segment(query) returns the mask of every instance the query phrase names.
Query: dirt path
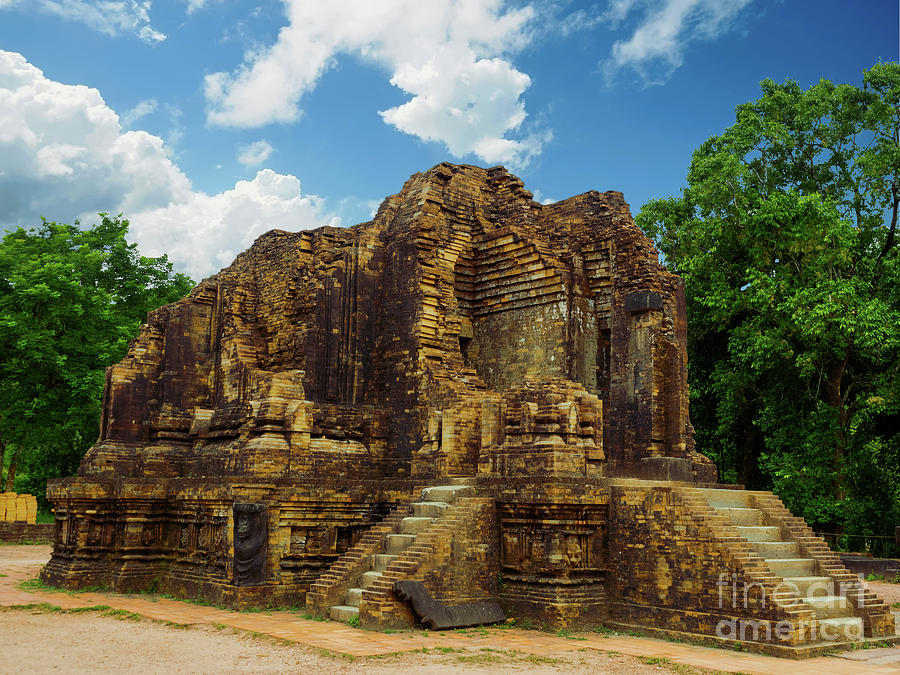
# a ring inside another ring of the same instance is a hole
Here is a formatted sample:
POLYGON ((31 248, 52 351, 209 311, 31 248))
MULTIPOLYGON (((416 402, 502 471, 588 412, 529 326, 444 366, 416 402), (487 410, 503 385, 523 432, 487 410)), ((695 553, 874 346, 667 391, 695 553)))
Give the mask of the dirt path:
MULTIPOLYGON (((620 673, 631 675, 667 672, 669 663, 646 664, 634 657, 591 650, 535 656, 523 653, 473 650, 403 654, 395 656, 349 658, 324 654, 300 645, 286 645, 238 631, 202 626, 178 629, 144 620, 119 619, 84 613, 74 614, 21 611, 0 611, 0 633, 3 637, 0 673, 47 672, 140 673, 155 672, 180 673, 315 673, 395 675, 399 672, 432 673, 478 672, 483 673, 620 673)), ((711 672, 680 667, 679 673, 711 672)))
POLYGON ((876 653, 858 654, 865 662, 825 657, 800 662, 622 635, 607 636, 590 633, 568 637, 534 631, 489 629, 440 633, 417 631, 389 634, 354 629, 339 623, 314 621, 289 612, 239 613, 154 597, 98 593, 28 592, 18 587, 21 581, 35 577, 51 552, 48 546, 4 546, 0 546, 0 673, 45 672, 85 672, 266 673, 275 672, 381 674, 404 672, 443 673, 621 673, 625 674, 741 672, 766 674, 823 673, 900 673, 898 648, 884 649, 883 660, 875 660, 876 653))

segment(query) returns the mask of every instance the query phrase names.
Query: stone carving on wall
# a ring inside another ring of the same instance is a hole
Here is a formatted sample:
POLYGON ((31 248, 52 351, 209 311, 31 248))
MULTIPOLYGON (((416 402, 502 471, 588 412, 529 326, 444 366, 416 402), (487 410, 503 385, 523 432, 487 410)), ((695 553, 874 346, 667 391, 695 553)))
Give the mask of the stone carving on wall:
POLYGON ((265 504, 234 504, 234 573, 235 585, 240 586, 258 585, 264 581, 265 577, 266 554, 268 534, 265 504))

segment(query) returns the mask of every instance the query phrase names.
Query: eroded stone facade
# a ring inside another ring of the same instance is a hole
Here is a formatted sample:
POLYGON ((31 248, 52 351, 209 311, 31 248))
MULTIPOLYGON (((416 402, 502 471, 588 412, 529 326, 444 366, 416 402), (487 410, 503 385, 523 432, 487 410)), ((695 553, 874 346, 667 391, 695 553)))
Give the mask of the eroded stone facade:
POLYGON ((680 279, 663 269, 651 244, 635 225, 620 192, 591 192, 543 206, 506 170, 442 164, 410 178, 400 193, 385 200, 372 221, 345 229, 327 227, 298 233, 270 231, 220 273, 201 282, 188 297, 152 312, 124 360, 108 370, 99 441, 84 458, 77 478, 56 481, 47 491, 57 513, 56 545, 44 581, 69 586, 104 584, 125 591, 149 586, 237 606, 304 603, 323 614, 351 595, 364 625, 408 625, 413 615, 390 591, 396 579, 421 580, 434 600, 451 604, 496 599, 511 613, 557 627, 591 625, 610 618, 638 625, 693 609, 711 617, 682 628, 707 633, 713 615, 703 600, 713 591, 684 582, 704 560, 718 562, 728 544, 712 537, 705 547, 685 543, 682 519, 698 517, 677 499, 665 501, 664 519, 649 527, 638 514, 642 501, 614 482, 630 476, 653 495, 653 478, 681 486, 715 484, 715 466, 695 449, 688 411, 685 303, 680 279), (673 590, 658 591, 661 547, 678 544, 700 556, 671 570, 673 590), (443 485, 471 490, 452 503, 432 497, 416 503, 423 487, 443 485), (634 536, 647 539, 644 552, 634 548, 634 536))

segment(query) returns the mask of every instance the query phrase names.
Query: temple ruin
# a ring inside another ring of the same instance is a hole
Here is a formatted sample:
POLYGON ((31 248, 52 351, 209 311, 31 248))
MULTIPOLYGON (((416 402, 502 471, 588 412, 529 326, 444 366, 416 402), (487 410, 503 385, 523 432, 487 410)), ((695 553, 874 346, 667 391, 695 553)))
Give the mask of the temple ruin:
POLYGON ((71 588, 102 585, 121 592, 150 588, 239 608, 305 604, 309 612, 374 628, 457 625, 513 616, 559 630, 607 625, 736 640, 778 653, 809 654, 829 644, 894 635, 893 616, 774 495, 717 484, 715 465, 695 448, 688 407, 685 305, 681 280, 659 264, 653 245, 635 225, 620 192, 590 192, 544 206, 506 169, 442 164, 410 178, 399 193, 384 200, 373 220, 353 227, 268 232, 220 273, 201 282, 186 298, 151 312, 123 362, 108 369, 99 440, 81 462, 78 477, 52 482, 47 491, 56 513, 55 548, 41 578, 49 584, 71 588), (739 632, 750 621, 756 633, 739 632))

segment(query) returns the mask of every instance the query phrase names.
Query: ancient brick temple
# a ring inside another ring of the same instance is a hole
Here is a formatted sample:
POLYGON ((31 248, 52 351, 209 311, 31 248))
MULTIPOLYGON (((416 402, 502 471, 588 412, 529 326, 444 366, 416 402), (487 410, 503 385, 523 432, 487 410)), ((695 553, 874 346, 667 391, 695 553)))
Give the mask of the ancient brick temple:
POLYGON ((731 638, 804 654, 841 632, 855 639, 893 634, 892 616, 773 495, 716 485, 715 466, 695 450, 688 410, 685 309, 681 281, 662 267, 651 244, 634 224, 620 192, 591 192, 543 206, 505 169, 442 164, 410 178, 400 193, 385 200, 372 221, 348 228, 268 232, 223 271, 199 284, 188 297, 152 312, 123 362, 108 369, 99 440, 84 458, 77 477, 53 482, 47 492, 56 509, 56 543, 42 579, 66 587, 105 585, 125 592, 149 587, 235 606, 304 604, 313 612, 376 627, 465 622, 497 612, 558 628, 609 624, 731 638), (411 591, 395 592, 404 579, 422 582, 411 591), (748 620, 759 635, 739 633, 748 620))

